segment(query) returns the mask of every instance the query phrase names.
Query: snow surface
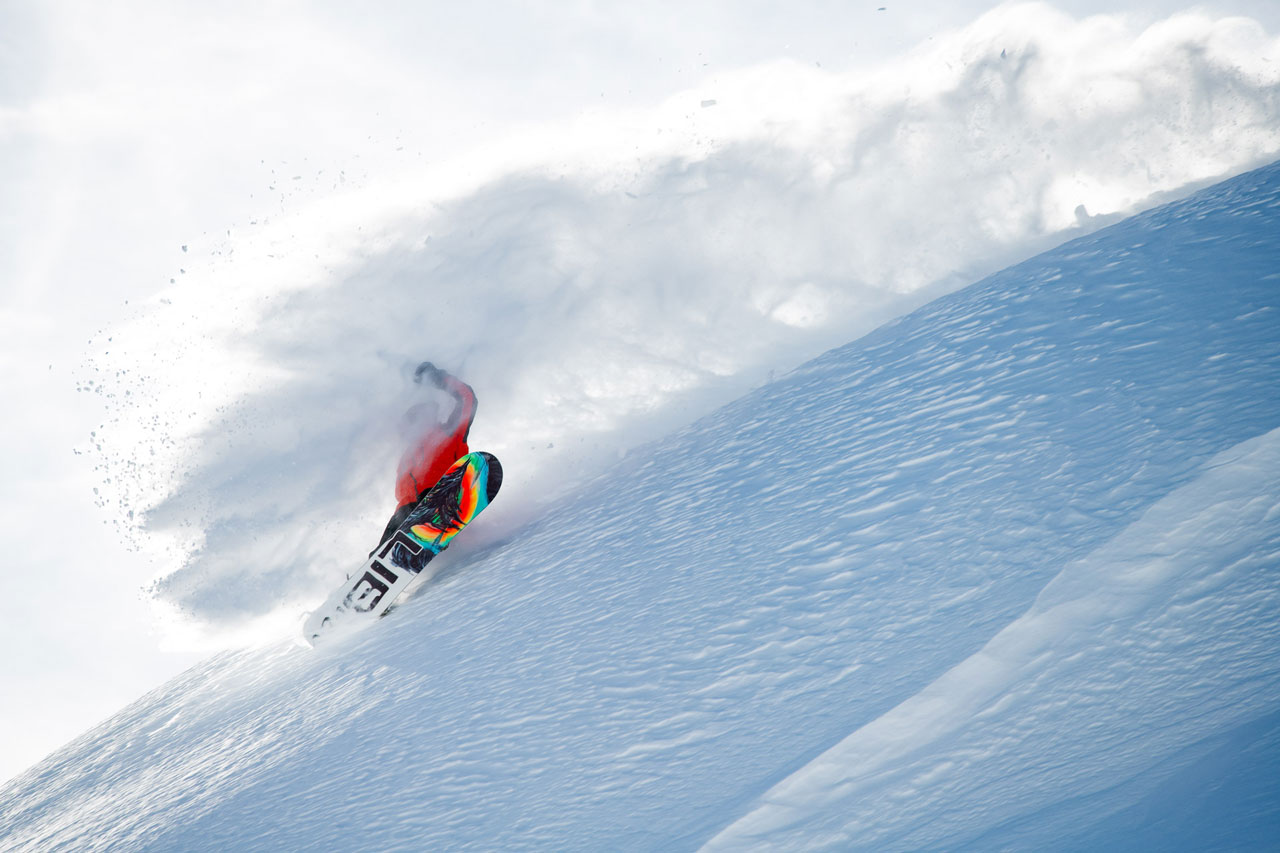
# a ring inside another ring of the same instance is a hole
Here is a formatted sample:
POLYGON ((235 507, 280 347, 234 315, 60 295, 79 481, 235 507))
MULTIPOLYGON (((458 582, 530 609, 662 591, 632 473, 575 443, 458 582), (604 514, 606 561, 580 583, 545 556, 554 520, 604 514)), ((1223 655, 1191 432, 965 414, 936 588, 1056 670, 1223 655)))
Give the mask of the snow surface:
POLYGON ((1280 162, 1067 244, 936 301, 792 372, 666 438, 639 449, 500 543, 481 538, 371 630, 313 652, 288 644, 217 656, 154 692, 20 777, 0 792, 0 835, 12 849, 552 849, 1270 849, 1280 835, 1280 624, 1280 162))

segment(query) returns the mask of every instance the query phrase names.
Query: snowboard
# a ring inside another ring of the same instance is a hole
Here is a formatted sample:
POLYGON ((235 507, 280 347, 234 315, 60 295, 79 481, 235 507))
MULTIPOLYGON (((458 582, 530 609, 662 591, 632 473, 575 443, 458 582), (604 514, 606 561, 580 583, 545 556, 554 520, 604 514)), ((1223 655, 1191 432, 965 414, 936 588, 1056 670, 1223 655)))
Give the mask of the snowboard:
POLYGON ((446 549, 456 535, 487 507, 499 490, 502 479, 502 468, 496 457, 484 452, 473 452, 456 461, 433 488, 423 496, 400 525, 370 556, 367 562, 330 595, 323 605, 306 616, 303 626, 303 640, 313 647, 327 636, 371 623, 380 617, 431 560, 446 549))

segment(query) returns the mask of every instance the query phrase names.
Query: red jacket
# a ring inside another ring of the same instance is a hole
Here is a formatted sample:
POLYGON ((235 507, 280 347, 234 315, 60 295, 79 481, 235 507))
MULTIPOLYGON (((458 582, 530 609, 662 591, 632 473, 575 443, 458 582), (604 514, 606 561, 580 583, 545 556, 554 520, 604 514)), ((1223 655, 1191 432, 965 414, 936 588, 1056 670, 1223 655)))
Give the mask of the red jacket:
POLYGON ((476 398, 472 388, 451 375, 440 371, 440 387, 452 394, 456 402, 453 412, 446 423, 433 425, 418 435, 402 457, 398 467, 395 493, 398 507, 417 502, 423 492, 431 488, 454 462, 469 452, 467 437, 476 413, 476 398))

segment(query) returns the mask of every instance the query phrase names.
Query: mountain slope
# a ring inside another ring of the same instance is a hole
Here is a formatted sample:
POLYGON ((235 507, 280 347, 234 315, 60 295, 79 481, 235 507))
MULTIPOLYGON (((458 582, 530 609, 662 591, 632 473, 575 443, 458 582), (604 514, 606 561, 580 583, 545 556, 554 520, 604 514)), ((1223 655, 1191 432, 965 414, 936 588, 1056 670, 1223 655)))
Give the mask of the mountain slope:
POLYGON ((1169 830, 1167 802, 1185 813, 1233 784, 1254 804, 1233 826, 1201 826, 1206 838, 1237 840, 1277 824, 1277 802, 1242 780, 1274 778, 1280 666, 1275 665, 1280 482, 1280 163, 1078 240, 955 293, 823 357, 636 454, 506 542, 453 564, 373 629, 315 654, 288 645, 216 657, 161 688, 14 781, 0 796, 0 834, 20 849, 113 849, 682 849, 749 844, 871 849, 1087 846, 1090 831, 1140 844, 1169 830), (1205 786, 1185 770, 1215 755, 1205 786))

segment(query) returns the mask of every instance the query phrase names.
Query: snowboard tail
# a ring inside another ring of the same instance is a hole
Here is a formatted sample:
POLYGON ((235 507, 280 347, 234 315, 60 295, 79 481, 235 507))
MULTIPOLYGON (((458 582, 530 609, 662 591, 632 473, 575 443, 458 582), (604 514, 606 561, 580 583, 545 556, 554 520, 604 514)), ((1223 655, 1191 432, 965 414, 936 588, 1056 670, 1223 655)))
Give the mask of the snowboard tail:
POLYGON ((450 545, 454 537, 488 506, 502 485, 502 468, 496 457, 484 452, 476 452, 460 458, 423 497, 400 525, 370 556, 367 562, 330 596, 322 606, 308 615, 303 625, 303 639, 312 646, 339 626, 348 627, 370 623, 382 614, 427 564, 450 545))

